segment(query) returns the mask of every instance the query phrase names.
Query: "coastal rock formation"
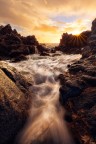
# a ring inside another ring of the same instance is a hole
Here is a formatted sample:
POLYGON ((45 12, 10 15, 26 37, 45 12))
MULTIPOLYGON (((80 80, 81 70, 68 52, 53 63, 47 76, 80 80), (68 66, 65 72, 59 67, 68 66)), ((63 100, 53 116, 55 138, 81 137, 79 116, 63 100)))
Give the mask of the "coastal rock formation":
POLYGON ((59 47, 58 45, 57 50, 59 50, 65 53, 70 53, 68 54, 73 53, 73 54, 76 53, 81 53, 81 48, 87 46, 88 44, 88 38, 90 37, 91 33, 91 31, 85 31, 83 32, 79 35, 74 35, 66 33, 63 34, 61 39, 60 42, 59 47))
POLYGON ((60 101, 71 115, 72 116, 70 116, 72 120, 70 125, 74 134, 76 141, 77 139, 79 140, 78 143, 83 144, 87 144, 96 143, 96 126, 95 128, 96 120, 96 98, 96 65, 95 60, 96 62, 96 57, 94 56, 92 56, 86 59, 82 59, 76 63, 75 63, 69 67, 69 74, 70 76, 66 78, 66 80, 60 89, 60 101))
POLYGON ((69 114, 68 116, 65 116, 66 121, 70 123, 70 127, 71 127, 74 138, 76 142, 76 144, 91 144, 96 143, 96 100, 96 53, 95 51, 96 47, 94 44, 93 46, 92 37, 94 42, 96 39, 94 36, 94 35, 96 32, 96 20, 94 20, 92 24, 92 32, 91 36, 89 40, 90 46, 88 46, 89 51, 89 55, 88 52, 85 57, 83 57, 78 61, 71 65, 68 65, 68 69, 69 69, 67 74, 59 76, 60 82, 61 82, 60 95, 60 101, 63 106, 64 104, 64 106, 69 114))
POLYGON ((1 59, 12 59, 10 58, 20 59, 21 55, 26 55, 33 54, 37 53, 42 54, 42 53, 47 51, 45 47, 39 44, 37 40, 34 35, 30 36, 24 37, 19 34, 18 33, 15 29, 13 31, 10 25, 9 24, 5 26, 0 26, 0 55, 1 59))
POLYGON ((30 85, 30 83, 21 75, 13 68, 8 66, 8 65, 3 62, 0 62, 0 144, 9 144, 13 143, 16 136, 19 131, 20 131, 24 124, 26 120, 28 114, 29 104, 30 106, 29 100, 30 96, 29 98, 28 88, 30 85))

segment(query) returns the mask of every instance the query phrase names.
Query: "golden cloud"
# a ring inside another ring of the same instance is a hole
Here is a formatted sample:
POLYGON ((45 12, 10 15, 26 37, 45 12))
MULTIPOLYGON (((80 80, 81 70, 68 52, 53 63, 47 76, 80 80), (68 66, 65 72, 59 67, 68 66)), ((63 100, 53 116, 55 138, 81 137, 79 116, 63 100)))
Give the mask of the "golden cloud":
POLYGON ((90 29, 90 21, 91 21, 95 18, 96 8, 96 0, 69 0, 71 1, 65 0, 26 0, 28 1, 20 0, 0 0, 0 23, 6 23, 4 24, 10 23, 10 24, 22 27, 22 33, 25 35, 29 34, 33 34, 36 35, 37 38, 39 38, 40 42, 59 42, 60 36, 64 32, 74 33, 74 32, 78 31, 80 32, 87 29, 90 29), (65 20, 61 21, 54 19, 56 20, 52 19, 57 16, 62 16, 69 17, 70 22, 69 22, 65 20), (77 17, 77 18, 71 21, 70 17, 72 16, 73 17, 77 17), (53 39, 51 38, 54 37, 53 39))
POLYGON ((44 32, 48 32, 55 33, 58 31, 58 27, 56 26, 52 26, 44 24, 39 25, 41 26, 37 26, 33 29, 36 30, 44 32))

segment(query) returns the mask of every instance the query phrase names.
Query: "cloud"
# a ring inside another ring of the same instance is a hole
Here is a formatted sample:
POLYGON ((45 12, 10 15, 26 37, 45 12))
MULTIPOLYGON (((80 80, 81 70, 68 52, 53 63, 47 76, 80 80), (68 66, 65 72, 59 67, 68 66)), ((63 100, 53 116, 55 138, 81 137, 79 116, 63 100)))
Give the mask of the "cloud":
POLYGON ((57 32, 59 28, 57 26, 53 26, 44 24, 41 24, 41 25, 34 28, 34 30, 36 30, 46 32, 56 33, 57 32))
POLYGON ((25 35, 30 34, 34 34, 38 38, 40 42, 59 42, 60 36, 64 32, 74 33, 74 32, 78 30, 80 32, 87 29, 90 29, 91 25, 91 21, 95 18, 96 8, 96 0, 69 0, 71 1, 65 0, 26 0, 28 1, 20 0, 8 0, 10 1, 4 0, 0 0, 0 23, 4 23, 5 24, 9 23, 16 27, 20 32, 21 33, 25 35), (53 39, 51 38, 54 37, 53 39))

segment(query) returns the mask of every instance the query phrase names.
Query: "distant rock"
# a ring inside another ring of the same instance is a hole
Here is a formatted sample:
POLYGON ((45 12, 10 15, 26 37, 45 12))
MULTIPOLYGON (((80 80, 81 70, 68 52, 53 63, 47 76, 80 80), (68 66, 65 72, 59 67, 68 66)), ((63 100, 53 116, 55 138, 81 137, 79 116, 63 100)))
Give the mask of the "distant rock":
POLYGON ((10 59, 17 55, 17 56, 22 54, 25 55, 34 54, 40 51, 42 50, 40 48, 40 50, 37 48, 39 44, 37 40, 34 35, 32 36, 30 36, 24 37, 19 34, 18 33, 15 29, 13 30, 9 24, 5 26, 0 26, 0 55, 1 59, 10 59))
POLYGON ((81 48, 88 45, 88 38, 90 37, 91 33, 91 31, 86 31, 82 32, 80 35, 76 36, 78 35, 74 35, 66 33, 63 34, 61 39, 60 42, 60 43, 56 50, 59 50, 65 53, 70 53, 68 54, 73 53, 73 54, 77 53, 81 53, 81 48))

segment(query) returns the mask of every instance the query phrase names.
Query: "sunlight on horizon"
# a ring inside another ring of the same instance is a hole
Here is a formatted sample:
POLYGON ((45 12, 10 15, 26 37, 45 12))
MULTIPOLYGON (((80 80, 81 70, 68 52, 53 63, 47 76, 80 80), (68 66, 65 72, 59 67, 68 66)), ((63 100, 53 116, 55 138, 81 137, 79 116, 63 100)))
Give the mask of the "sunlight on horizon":
POLYGON ((0 24, 6 25, 7 24, 11 24, 13 28, 16 28, 19 33, 25 36, 30 35, 35 35, 37 39, 40 43, 59 43, 61 38, 62 34, 67 32, 68 33, 76 34, 77 35, 84 31, 92 29, 91 28, 91 23, 93 19, 94 19, 96 14, 95 15, 96 10, 95 5, 96 5, 96 1, 92 0, 90 0, 87 2, 87 0, 83 1, 82 0, 78 2, 78 1, 73 2, 73 0, 67 1, 63 0, 57 1, 59 0, 30 0, 26 1, 22 0, 12 0, 8 1, 4 0, 0 0, 0 12, 1 10, 0 17, 0 24), (87 7, 85 3, 89 3, 89 5, 87 7), (5 12, 5 8, 7 12, 6 14, 5 12), (90 6, 91 4, 91 8, 90 6))

